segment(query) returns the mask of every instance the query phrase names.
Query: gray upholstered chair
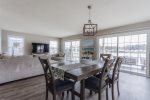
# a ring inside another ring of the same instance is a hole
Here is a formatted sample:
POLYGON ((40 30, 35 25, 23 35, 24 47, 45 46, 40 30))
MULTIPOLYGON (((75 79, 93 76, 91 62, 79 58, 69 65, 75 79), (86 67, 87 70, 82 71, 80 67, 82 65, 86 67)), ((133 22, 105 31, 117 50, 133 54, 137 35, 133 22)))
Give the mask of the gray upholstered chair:
POLYGON ((48 100, 48 91, 49 91, 51 92, 53 96, 53 100, 56 100, 56 95, 61 94, 65 95, 64 94, 64 91, 66 91, 70 90, 72 93, 72 100, 73 100, 75 99, 74 94, 74 87, 75 83, 67 79, 62 80, 58 79, 56 79, 55 81, 54 76, 52 69, 52 65, 51 67, 48 59, 43 59, 39 58, 40 61, 42 65, 44 72, 46 84, 46 96, 45 100, 48 100))
POLYGON ((115 100, 114 93, 114 84, 117 83, 118 96, 119 94, 120 96, 119 87, 119 78, 120 68, 123 61, 123 58, 118 57, 115 63, 113 70, 112 69, 113 72, 109 74, 109 83, 112 89, 112 100, 115 100))
POLYGON ((110 59, 111 58, 111 54, 100 54, 100 59, 101 61, 105 61, 106 59, 110 59))
POLYGON ((95 91, 93 92, 98 93, 98 100, 102 100, 101 96, 102 92, 104 92, 105 89, 106 91, 106 100, 108 100, 108 92, 109 78, 108 76, 110 71, 111 66, 113 65, 114 59, 109 60, 107 59, 106 58, 104 65, 102 69, 101 74, 98 75, 100 75, 99 78, 98 78, 94 76, 92 76, 86 79, 85 82, 85 88, 90 90, 91 91, 95 91))

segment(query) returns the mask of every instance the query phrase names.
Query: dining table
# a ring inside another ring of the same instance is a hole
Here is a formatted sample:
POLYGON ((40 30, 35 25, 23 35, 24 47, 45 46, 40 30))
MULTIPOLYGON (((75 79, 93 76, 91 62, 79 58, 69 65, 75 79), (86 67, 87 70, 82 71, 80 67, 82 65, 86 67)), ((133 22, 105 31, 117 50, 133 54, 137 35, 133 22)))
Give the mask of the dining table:
POLYGON ((74 80, 76 82, 80 81, 80 93, 76 91, 74 91, 74 94, 80 98, 80 100, 85 100, 85 79, 86 79, 91 76, 100 72, 102 69, 104 62, 93 61, 89 63, 82 63, 79 61, 80 62, 75 62, 69 61, 71 62, 67 61, 65 61, 60 63, 54 64, 53 63, 52 67, 57 68, 59 68, 63 70, 64 68, 65 74, 64 72, 64 77, 66 77, 66 78, 74 80))

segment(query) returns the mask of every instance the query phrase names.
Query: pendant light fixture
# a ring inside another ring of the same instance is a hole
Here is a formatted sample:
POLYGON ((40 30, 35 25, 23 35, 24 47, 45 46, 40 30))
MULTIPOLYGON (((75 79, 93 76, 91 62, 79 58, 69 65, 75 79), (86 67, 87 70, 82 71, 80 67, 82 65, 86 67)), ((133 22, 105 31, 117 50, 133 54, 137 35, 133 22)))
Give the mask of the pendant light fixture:
POLYGON ((83 35, 86 36, 93 36, 97 33, 97 29, 98 25, 97 24, 93 24, 91 20, 91 12, 92 6, 91 5, 87 5, 89 6, 87 7, 89 11, 89 19, 87 24, 84 24, 83 31, 83 35))

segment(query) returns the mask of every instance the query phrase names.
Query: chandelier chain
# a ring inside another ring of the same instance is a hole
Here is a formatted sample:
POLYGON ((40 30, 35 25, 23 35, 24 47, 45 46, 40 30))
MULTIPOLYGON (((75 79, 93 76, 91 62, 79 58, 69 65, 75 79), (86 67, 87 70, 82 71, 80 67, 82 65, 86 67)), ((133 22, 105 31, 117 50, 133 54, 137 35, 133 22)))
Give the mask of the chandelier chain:
POLYGON ((89 23, 91 23, 91 10, 92 6, 90 5, 88 5, 89 13, 89 23))

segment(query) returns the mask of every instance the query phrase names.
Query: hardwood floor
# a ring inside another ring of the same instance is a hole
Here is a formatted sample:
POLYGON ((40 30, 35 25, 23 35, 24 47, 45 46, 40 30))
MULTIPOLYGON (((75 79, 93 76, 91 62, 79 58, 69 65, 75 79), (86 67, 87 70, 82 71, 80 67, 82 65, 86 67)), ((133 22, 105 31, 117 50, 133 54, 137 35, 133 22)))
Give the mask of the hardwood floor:
MULTIPOLYGON (((45 100, 45 85, 44 76, 40 76, 34 78, 23 80, 11 83, 10 83, 0 86, 0 100, 45 100)), ((143 77, 139 76, 122 73, 121 72, 120 79, 120 93, 121 93, 119 97, 117 95, 117 91, 115 92, 116 94, 116 100, 149 100, 150 96, 150 79, 148 78, 143 77)), ((86 100, 97 100, 97 98, 98 96, 93 93, 93 95, 91 96, 89 96, 89 92, 90 91, 86 90, 86 100)), ((70 97, 71 92, 67 97, 67 93, 65 93, 65 95, 64 100, 71 100, 71 95, 70 97)), ((76 90, 80 91, 79 90, 79 83, 77 83, 76 88, 76 90)), ((109 100, 111 100, 111 92, 109 89, 109 100)), ((49 100, 52 100, 52 96, 49 92, 49 100)), ((102 100, 105 100, 105 92, 104 92, 102 100)), ((77 96, 75 100, 79 100, 79 98, 77 96)), ((58 95, 57 99, 59 100, 60 97, 58 95)))

